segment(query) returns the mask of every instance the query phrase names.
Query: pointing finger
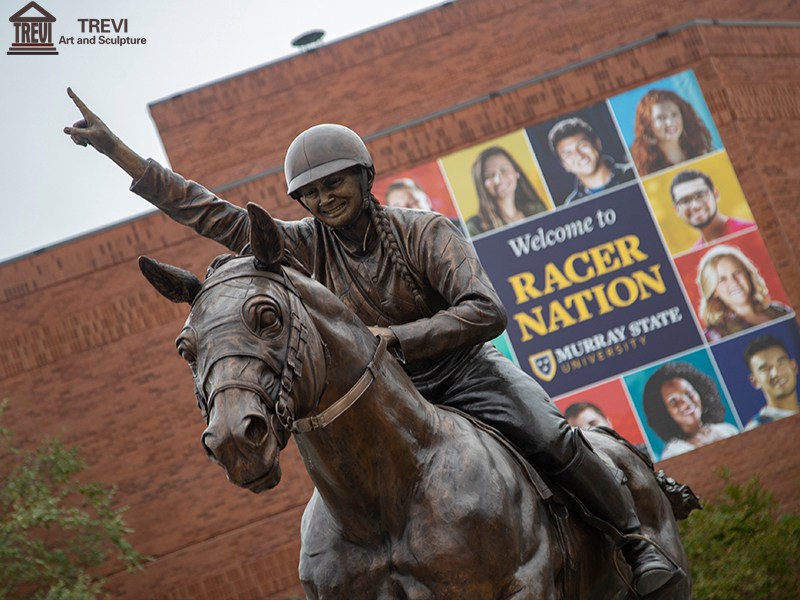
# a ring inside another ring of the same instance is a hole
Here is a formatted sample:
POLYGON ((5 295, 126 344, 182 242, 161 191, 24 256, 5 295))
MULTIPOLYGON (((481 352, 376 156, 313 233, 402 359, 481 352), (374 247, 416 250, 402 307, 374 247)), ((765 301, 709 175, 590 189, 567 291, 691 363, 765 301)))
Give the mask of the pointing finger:
POLYGON ((68 95, 73 101, 84 117, 87 119, 94 116, 94 114, 69 86, 66 91, 68 95))

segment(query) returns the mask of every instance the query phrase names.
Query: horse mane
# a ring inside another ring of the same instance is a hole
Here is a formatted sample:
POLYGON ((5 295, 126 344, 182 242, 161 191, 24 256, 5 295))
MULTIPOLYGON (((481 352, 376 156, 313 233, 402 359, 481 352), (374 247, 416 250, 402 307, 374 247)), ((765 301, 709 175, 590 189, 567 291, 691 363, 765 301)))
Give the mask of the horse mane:
POLYGON ((362 330, 367 330, 367 325, 333 292, 313 278, 303 272, 288 266, 284 266, 283 270, 289 280, 297 290, 301 297, 307 304, 310 298, 320 297, 325 299, 320 303, 325 309, 326 317, 348 326, 352 326, 362 330))
POLYGON ((228 253, 226 254, 218 255, 211 261, 206 271, 205 280, 209 279, 217 269, 231 260, 238 257, 245 256, 242 254, 234 254, 228 253))

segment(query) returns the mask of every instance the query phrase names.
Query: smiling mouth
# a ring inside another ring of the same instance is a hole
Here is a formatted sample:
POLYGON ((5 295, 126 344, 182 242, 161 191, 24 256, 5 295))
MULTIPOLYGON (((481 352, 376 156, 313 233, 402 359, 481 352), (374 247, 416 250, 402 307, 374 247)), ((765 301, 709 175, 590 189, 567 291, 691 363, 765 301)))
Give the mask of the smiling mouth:
POLYGON ((329 217, 333 217, 338 216, 345 211, 348 205, 346 201, 341 203, 335 203, 324 207, 322 212, 329 217))

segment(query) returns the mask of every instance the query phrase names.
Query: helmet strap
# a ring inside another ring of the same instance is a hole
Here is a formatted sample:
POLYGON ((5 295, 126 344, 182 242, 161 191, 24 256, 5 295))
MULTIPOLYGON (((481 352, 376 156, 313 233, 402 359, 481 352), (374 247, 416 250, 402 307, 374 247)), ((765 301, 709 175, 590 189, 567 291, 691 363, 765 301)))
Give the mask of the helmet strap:
POLYGON ((292 193, 288 195, 294 200, 300 204, 309 212, 311 212, 311 211, 307 204, 303 201, 299 195, 295 193, 292 193))
POLYGON ((359 171, 359 175, 362 197, 362 209, 366 209, 372 197, 371 191, 373 178, 374 178, 374 167, 369 167, 360 166, 359 171))

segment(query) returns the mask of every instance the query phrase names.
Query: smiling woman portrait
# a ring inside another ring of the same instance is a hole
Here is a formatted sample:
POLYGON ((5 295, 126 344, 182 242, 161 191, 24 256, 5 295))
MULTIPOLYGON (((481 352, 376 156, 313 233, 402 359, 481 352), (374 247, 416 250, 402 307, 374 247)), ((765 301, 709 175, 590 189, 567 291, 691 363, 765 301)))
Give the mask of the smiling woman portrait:
POLYGON ((772 301, 766 284, 755 265, 738 248, 727 245, 718 245, 705 254, 699 263, 697 283, 701 296, 699 314, 706 326, 704 332, 708 341, 715 341, 732 334, 791 313, 791 308, 780 302, 772 301))
POLYGON ((663 460, 737 434, 738 428, 724 421, 725 410, 713 379, 689 363, 673 361, 662 366, 647 380, 643 395, 643 405, 648 424, 666 444, 659 459, 663 460))
POLYGON ((637 105, 635 116, 634 130, 635 138, 631 148, 632 157, 641 176, 648 174, 708 153, 713 149, 711 133, 693 107, 676 93, 663 89, 654 89, 647 92, 637 105))
POLYGON ((492 230, 503 225, 515 222, 547 210, 546 206, 525 174, 509 152, 498 146, 492 146, 482 151, 473 164, 472 173, 478 197, 478 214, 467 220, 467 226, 470 236, 492 230))

